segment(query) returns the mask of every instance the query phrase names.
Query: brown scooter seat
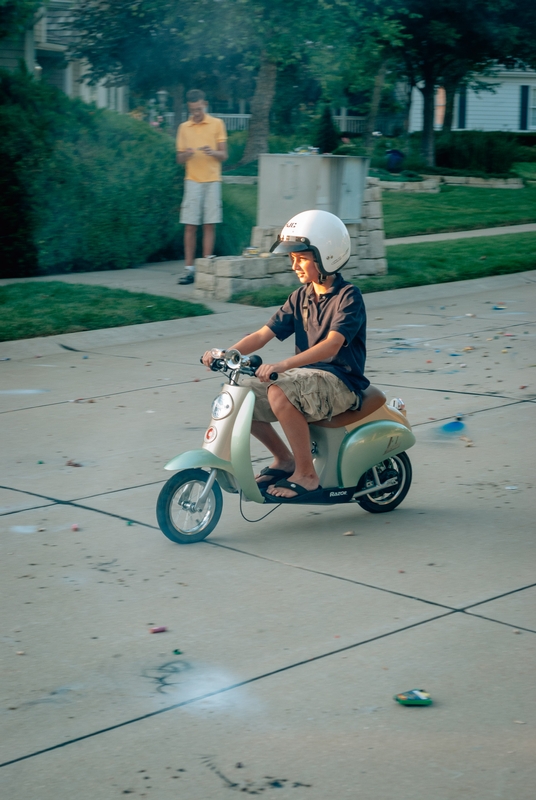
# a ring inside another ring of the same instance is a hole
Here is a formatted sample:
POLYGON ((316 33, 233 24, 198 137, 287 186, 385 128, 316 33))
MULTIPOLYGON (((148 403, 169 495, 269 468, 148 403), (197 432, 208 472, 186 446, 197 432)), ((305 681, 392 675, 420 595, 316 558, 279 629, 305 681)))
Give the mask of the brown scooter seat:
POLYGON ((328 420, 324 420, 313 423, 317 426, 331 428, 350 427, 361 421, 381 408, 386 403, 386 398, 383 392, 375 386, 370 385, 363 393, 363 401, 360 409, 355 411, 349 410, 335 416, 328 420))

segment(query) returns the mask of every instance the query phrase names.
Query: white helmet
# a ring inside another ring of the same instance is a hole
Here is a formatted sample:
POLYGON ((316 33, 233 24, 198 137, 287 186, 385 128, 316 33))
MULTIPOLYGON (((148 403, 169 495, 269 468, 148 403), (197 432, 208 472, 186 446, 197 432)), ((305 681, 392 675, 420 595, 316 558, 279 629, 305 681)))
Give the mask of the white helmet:
POLYGON ((343 222, 332 213, 321 210, 307 210, 296 215, 285 224, 277 240, 271 248, 271 252, 279 254, 310 250, 314 253, 320 275, 328 276, 335 273, 343 267, 349 259, 351 245, 349 233, 343 222))

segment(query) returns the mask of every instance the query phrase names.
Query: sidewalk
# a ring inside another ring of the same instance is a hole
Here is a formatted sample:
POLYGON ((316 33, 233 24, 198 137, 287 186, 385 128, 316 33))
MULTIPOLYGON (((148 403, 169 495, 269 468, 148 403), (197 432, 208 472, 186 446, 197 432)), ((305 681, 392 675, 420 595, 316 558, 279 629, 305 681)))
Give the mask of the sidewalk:
MULTIPOLYGON (((169 262, 150 263, 133 269, 115 270, 53 275, 31 278, 0 279, 0 286, 22 281, 61 281, 72 284, 82 284, 142 292, 196 302, 193 285, 180 286, 177 282, 184 271, 184 261, 178 260, 169 262)), ((536 232, 536 223, 475 230, 406 237, 385 240, 386 247, 404 244, 420 243, 486 236, 532 232, 536 232)), ((230 304, 212 300, 203 300, 204 304, 218 314, 228 312, 230 304)))
POLYGON ((536 232, 536 222, 527 224, 513 225, 481 229, 448 232, 386 239, 385 242, 386 246, 393 246, 405 244, 413 244, 429 242, 448 241, 459 239, 504 235, 509 234, 517 234, 531 232, 536 232))
MULTIPOLYGON (((157 800, 222 800, 237 793, 275 800, 386 800, 533 799, 535 782, 533 676, 536 651, 533 452, 528 441, 535 411, 536 272, 368 295, 368 376, 391 397, 403 397, 418 443, 410 452, 414 483, 402 506, 391 514, 368 514, 357 506, 284 508, 257 522, 263 511, 226 493, 221 521, 204 544, 175 546, 158 531, 154 508, 171 456, 200 446, 222 378, 199 366, 199 354, 208 346, 236 340, 271 311, 233 306, 211 316, 2 344, 0 368, 0 581, 4 590, 0 639, 0 796, 12 800, 119 800, 126 795, 157 800), (427 708, 404 708, 392 696, 415 687, 429 691, 435 704, 427 708), (166 626, 164 633, 150 635, 152 626, 166 626)), ((267 360, 284 357, 293 345, 272 340, 262 353, 267 360)), ((266 451, 253 439, 254 468, 268 464, 266 451)), ((144 270, 158 285, 160 265, 144 270)))

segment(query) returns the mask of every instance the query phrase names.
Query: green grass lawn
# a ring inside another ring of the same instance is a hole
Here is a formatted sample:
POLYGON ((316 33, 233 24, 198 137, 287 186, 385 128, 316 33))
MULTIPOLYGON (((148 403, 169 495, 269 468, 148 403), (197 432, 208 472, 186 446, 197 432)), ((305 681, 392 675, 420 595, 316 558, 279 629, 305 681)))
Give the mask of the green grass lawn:
MULTIPOLYGON (((536 184, 520 189, 493 189, 456 186, 444 186, 439 194, 382 192, 385 231, 388 238, 430 233, 490 227, 531 222, 536 222, 536 184)), ((249 244, 250 229, 256 224, 257 186, 241 185, 223 185, 224 222, 217 234, 224 248, 220 252, 239 254, 244 246, 249 244)), ((526 164, 528 170, 536 165, 526 164)))
POLYGON ((11 284, 0 287, 0 341, 4 341, 129 325, 210 314, 210 310, 201 304, 141 293, 76 284, 67 284, 59 281, 41 282, 32 281, 11 284))
POLYGON ((536 162, 518 162, 514 164, 514 170, 518 175, 526 180, 536 180, 536 162))
MULTIPOLYGON (((440 242, 392 246, 387 249, 389 275, 372 277, 364 277, 354 281, 364 293, 414 286, 472 279, 493 275, 506 274, 536 269, 536 233, 527 233, 440 242)), ((233 298, 235 302, 266 307, 283 303, 291 290, 282 287, 265 288, 255 293, 244 293, 233 298)))
POLYGON ((522 189, 494 189, 457 186, 443 186, 439 194, 429 194, 393 193, 384 191, 382 195, 386 236, 390 238, 447 231, 482 228, 521 223, 536 222, 536 186, 529 186, 522 189))

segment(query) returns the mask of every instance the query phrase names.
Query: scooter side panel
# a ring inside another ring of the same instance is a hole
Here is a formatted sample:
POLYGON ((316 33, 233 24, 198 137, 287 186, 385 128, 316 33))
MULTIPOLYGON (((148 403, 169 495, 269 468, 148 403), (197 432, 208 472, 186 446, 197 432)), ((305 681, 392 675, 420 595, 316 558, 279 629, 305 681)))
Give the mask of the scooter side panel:
POLYGON ((231 461, 234 475, 238 482, 245 497, 249 500, 259 503, 264 503, 264 499, 255 480, 251 462, 250 440, 251 424, 255 402, 255 395, 251 390, 244 400, 237 415, 232 434, 231 443, 231 461))
POLYGON ((355 486, 361 475, 369 469, 389 457, 405 451, 415 444, 415 436, 409 429, 400 423, 383 420, 368 423, 350 432, 346 437, 342 445, 339 456, 339 484, 344 487, 355 486))
POLYGON ((177 456, 172 459, 165 465, 165 469, 174 471, 191 468, 214 468, 228 472, 233 473, 233 468, 231 463, 218 457, 206 450, 202 449, 188 451, 177 456))

